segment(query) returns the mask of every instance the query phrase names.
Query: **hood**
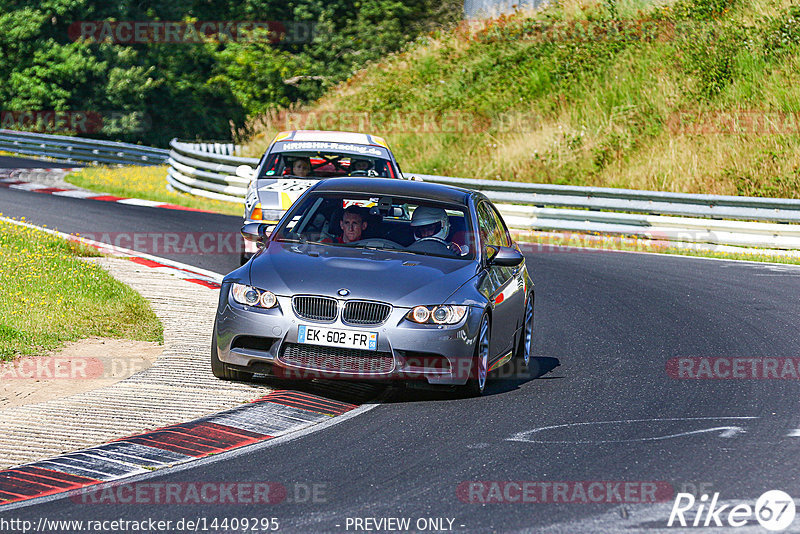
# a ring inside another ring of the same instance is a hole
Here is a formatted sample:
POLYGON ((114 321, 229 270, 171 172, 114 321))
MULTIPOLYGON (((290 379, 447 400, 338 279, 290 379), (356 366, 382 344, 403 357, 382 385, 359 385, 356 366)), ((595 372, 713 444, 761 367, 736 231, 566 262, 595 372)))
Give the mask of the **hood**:
POLYGON ((280 296, 303 294, 325 295, 340 298, 337 293, 342 288, 349 290, 348 299, 363 299, 390 302, 393 306, 410 307, 422 304, 433 305, 441 303, 478 272, 476 261, 454 259, 387 251, 381 251, 334 246, 271 242, 265 250, 250 262, 250 285, 269 290, 280 296))

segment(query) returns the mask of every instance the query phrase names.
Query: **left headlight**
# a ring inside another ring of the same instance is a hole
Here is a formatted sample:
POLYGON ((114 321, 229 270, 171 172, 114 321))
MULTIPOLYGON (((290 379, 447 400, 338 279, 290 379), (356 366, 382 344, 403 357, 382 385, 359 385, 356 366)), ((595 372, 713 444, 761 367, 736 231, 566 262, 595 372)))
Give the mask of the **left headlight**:
POLYGON ((438 306, 416 306, 405 315, 407 319, 420 324, 437 324, 441 325, 448 324, 455 324, 461 321, 466 314, 467 310, 467 306, 453 305, 442 305, 438 306))
POLYGON ((231 287, 231 295, 236 302, 244 305, 265 308, 274 308, 277 304, 277 297, 271 291, 260 289, 254 287, 236 283, 233 283, 231 287))

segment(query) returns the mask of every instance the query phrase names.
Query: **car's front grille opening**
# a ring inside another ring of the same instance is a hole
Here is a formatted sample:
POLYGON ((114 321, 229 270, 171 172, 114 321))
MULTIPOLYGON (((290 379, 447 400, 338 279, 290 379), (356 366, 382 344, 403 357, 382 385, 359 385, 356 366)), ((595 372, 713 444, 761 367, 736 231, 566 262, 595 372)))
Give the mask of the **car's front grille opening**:
POLYGON ((451 367, 450 362, 446 357, 440 354, 414 351, 398 351, 398 355, 405 359, 405 367, 421 370, 438 371, 450 371, 451 367))
POLYGON ((231 345, 231 349, 243 349, 263 351, 268 352, 276 340, 276 338, 271 338, 256 336, 238 336, 233 341, 231 345))
POLYGON ((292 299, 292 305, 295 313, 302 318, 315 321, 332 321, 337 317, 338 305, 336 299, 327 297, 307 296, 297 296, 292 299))
POLYGON ((342 320, 346 323, 357 325, 378 325, 383 323, 388 317, 392 308, 389 304, 367 301, 359 301, 355 300, 346 302, 342 317, 342 320))
POLYGON ((383 374, 390 373, 394 368, 394 360, 390 352, 379 352, 362 350, 289 343, 284 343, 278 359, 285 364, 323 372, 358 374, 383 374))

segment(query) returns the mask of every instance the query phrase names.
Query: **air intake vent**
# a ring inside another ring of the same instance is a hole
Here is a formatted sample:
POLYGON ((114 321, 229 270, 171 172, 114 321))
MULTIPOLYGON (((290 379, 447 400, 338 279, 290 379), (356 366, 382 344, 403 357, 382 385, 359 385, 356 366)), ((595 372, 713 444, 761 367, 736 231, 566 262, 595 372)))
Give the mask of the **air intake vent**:
POLYGON ((394 368, 394 360, 391 353, 308 345, 285 343, 279 356, 280 361, 289 365, 322 372, 356 374, 361 375, 390 374, 394 368))
POLYGON ((365 301, 348 301, 345 306, 342 318, 343 322, 354 325, 378 325, 384 322, 388 317, 392 308, 390 305, 384 303, 365 301))
POLYGON ((293 309, 298 316, 308 320, 317 321, 330 322, 334 321, 337 315, 338 306, 336 300, 332 298, 309 296, 297 296, 292 299, 293 309))

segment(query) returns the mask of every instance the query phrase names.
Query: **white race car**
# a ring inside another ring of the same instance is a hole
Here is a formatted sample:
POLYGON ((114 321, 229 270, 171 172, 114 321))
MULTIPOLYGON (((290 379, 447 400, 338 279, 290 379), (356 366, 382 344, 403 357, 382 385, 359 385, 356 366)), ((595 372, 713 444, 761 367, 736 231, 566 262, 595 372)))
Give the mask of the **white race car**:
MULTIPOLYGON (((241 167, 237 174, 251 178, 245 201, 244 222, 276 223, 299 196, 320 179, 335 177, 360 176, 403 179, 403 175, 387 143, 383 138, 362 133, 306 130, 280 132, 273 140, 255 169, 241 167)), ((245 241, 245 249, 240 258, 243 264, 257 251, 255 243, 245 241)))

